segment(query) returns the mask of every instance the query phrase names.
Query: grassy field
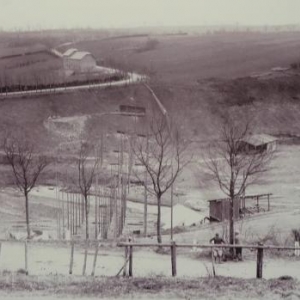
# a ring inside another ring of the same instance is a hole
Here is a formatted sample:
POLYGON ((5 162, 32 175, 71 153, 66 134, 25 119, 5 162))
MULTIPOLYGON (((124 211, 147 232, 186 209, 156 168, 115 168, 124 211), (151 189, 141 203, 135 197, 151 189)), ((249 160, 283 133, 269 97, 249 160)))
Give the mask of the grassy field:
POLYGON ((161 81, 171 83, 183 84, 188 85, 196 83, 201 79, 213 78, 230 78, 250 75, 251 73, 265 71, 277 66, 288 66, 291 62, 300 60, 298 50, 300 45, 299 38, 299 33, 272 33, 268 34, 258 33, 225 33, 202 36, 165 36, 155 35, 148 37, 140 37, 96 40, 80 42, 74 45, 80 49, 89 51, 99 59, 103 60, 106 65, 112 62, 140 72, 147 70, 161 81), (148 43, 154 39, 155 43, 148 43))
POLYGON ((35 297, 50 299, 58 299, 68 297, 84 299, 106 298, 111 299, 212 299, 225 299, 223 300, 248 299, 296 299, 300 292, 300 285, 298 281, 294 280, 248 280, 218 277, 220 278, 175 279, 162 277, 123 279, 125 278, 92 278, 51 276, 41 277, 6 274, 0 276, 1 298, 12 297, 22 295, 22 299, 31 299, 35 297))

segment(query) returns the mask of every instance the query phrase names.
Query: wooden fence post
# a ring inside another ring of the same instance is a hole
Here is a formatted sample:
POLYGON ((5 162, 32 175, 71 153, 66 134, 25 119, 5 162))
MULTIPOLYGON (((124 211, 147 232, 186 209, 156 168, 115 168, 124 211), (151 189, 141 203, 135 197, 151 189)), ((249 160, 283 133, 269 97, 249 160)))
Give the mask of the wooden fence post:
POLYGON ((132 277, 133 275, 133 246, 129 246, 129 277, 132 277))
POLYGON ((263 273, 263 248, 260 247, 264 245, 262 243, 258 243, 257 254, 257 265, 256 278, 260 278, 261 280, 263 273))
POLYGON ((25 272, 27 276, 28 274, 28 244, 26 239, 25 244, 25 272))
POLYGON ((82 275, 85 276, 86 270, 87 260, 87 256, 89 243, 87 240, 86 242, 84 255, 84 259, 83 268, 82 275))
POLYGON ((128 246, 126 246, 125 249, 125 258, 123 272, 123 277, 127 276, 127 267, 128 253, 128 246))
POLYGON ((99 248, 99 243, 97 240, 96 246, 94 258, 93 264, 93 268, 92 271, 91 276, 94 276, 95 274, 95 272, 97 260, 99 248))
POLYGON ((175 241, 172 241, 171 244, 171 257, 172 271, 172 275, 174 278, 177 274, 176 259, 176 245, 175 241))
POLYGON ((73 267, 74 255, 74 245, 75 247, 74 242, 73 240, 71 243, 71 255, 70 259, 69 274, 71 275, 73 271, 73 267))

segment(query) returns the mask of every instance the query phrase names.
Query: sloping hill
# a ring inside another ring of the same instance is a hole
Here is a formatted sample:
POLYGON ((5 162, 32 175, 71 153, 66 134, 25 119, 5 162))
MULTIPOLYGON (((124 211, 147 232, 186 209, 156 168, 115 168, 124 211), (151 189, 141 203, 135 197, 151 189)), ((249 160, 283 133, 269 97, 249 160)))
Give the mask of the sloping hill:
POLYGON ((280 66, 288 66, 290 63, 300 59, 299 49, 300 47, 300 33, 295 32, 291 33, 263 33, 243 32, 241 33, 234 33, 212 34, 204 36, 194 36, 190 35, 178 36, 168 36, 156 35, 148 37, 139 37, 85 41, 75 44, 76 48, 90 51, 96 57, 106 65, 112 64, 118 66, 143 72, 147 71, 151 74, 157 76, 160 81, 185 84, 190 84, 195 82, 199 79, 215 77, 220 78, 231 78, 235 77, 246 76, 254 72, 259 72, 268 70, 273 67, 280 66))

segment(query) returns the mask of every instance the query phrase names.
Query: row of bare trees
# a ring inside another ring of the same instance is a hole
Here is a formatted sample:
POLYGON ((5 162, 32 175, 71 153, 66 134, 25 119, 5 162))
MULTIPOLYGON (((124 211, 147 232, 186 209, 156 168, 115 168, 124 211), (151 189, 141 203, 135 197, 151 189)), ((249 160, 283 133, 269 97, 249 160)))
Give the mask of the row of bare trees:
MULTIPOLYGON (((161 230, 161 212, 162 198, 172 186, 184 168, 191 160, 186 151, 189 144, 183 137, 177 126, 163 115, 155 115, 149 120, 146 134, 136 134, 131 140, 131 148, 135 158, 145 169, 149 181, 140 179, 140 174, 136 172, 135 176, 143 183, 147 191, 156 197, 157 204, 157 242, 162 243, 161 230)), ((243 143, 249 136, 251 129, 248 121, 244 124, 238 123, 230 118, 226 118, 220 131, 220 135, 217 142, 209 148, 208 154, 204 161, 206 167, 219 187, 230 200, 230 218, 229 223, 230 243, 234 244, 234 201, 242 195, 247 187, 257 181, 260 175, 267 171, 270 162, 273 156, 273 151, 245 151, 242 147, 243 143)), ((34 151, 32 144, 18 140, 6 138, 4 144, 4 152, 12 171, 16 186, 23 193, 25 200, 27 234, 30 238, 29 209, 29 194, 36 184, 40 175, 50 163, 49 158, 34 151)), ((75 183, 84 199, 85 215, 86 239, 89 239, 89 212, 90 208, 89 197, 96 176, 99 171, 99 156, 93 154, 93 159, 89 156, 96 148, 88 143, 81 143, 76 162, 77 169, 75 183)))

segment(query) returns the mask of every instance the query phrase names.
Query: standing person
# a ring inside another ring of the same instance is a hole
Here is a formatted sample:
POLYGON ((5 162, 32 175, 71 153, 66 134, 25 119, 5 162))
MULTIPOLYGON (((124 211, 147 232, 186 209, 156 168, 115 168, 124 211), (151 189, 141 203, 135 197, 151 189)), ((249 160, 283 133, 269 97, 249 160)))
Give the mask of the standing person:
MULTIPOLYGON (((220 262, 221 264, 221 259, 223 256, 223 252, 222 248, 218 248, 211 250, 213 251, 213 255, 216 263, 218 259, 219 264, 220 262)), ((217 233, 214 235, 216 236, 211 239, 210 238, 210 243, 213 243, 217 245, 224 244, 225 244, 225 241, 220 237, 218 233, 217 233)))
MULTIPOLYGON (((242 247, 237 247, 235 248, 236 252, 236 258, 237 260, 242 261, 242 247)), ((240 238, 239 231, 236 231, 235 234, 235 245, 239 245, 241 241, 240 242, 240 238)))

